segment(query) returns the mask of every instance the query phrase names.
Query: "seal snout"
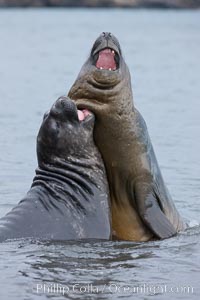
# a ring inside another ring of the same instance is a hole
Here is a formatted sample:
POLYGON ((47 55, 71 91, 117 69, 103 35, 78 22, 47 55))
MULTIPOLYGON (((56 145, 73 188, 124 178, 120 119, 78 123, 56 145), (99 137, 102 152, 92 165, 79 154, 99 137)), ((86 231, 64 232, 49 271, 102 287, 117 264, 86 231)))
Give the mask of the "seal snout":
POLYGON ((76 117, 77 119, 77 111, 75 103, 71 101, 68 97, 63 96, 59 98, 58 99, 54 104, 51 109, 51 114, 54 116, 60 117, 62 119, 67 119, 70 117, 76 117))
POLYGON ((116 71, 119 67, 120 56, 121 54, 120 45, 116 37, 109 32, 103 32, 100 36, 95 42, 91 53, 93 59, 93 63, 98 69, 103 70, 116 71))
POLYGON ((75 120, 81 122, 85 120, 87 118, 93 114, 88 110, 86 109, 80 110, 79 108, 78 110, 76 104, 69 98, 65 96, 61 96, 55 103, 52 107, 51 111, 51 115, 58 118, 59 119, 65 121, 70 120, 68 119, 75 120))
POLYGON ((102 38, 103 37, 106 39, 110 39, 112 37, 112 33, 108 32, 102 32, 101 36, 102 34, 102 38))

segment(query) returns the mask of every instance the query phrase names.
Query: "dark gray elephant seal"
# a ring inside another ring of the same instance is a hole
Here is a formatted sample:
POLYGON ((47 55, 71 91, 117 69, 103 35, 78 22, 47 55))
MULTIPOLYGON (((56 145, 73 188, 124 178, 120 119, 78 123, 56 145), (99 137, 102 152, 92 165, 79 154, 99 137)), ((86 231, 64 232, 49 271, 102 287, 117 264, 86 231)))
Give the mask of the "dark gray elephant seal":
POLYGON ((23 200, 22 199, 16 207, 4 217, 0 219, 0 241, 17 238, 31 238, 43 240, 64 240, 87 239, 109 239, 111 231, 110 220, 109 191, 103 162, 99 152, 93 142, 93 131, 95 116, 87 111, 77 111, 76 105, 66 97, 60 97, 45 116, 37 138, 37 145, 38 167, 31 188, 23 200))
POLYGON ((121 239, 139 241, 146 241, 152 238, 166 238, 174 235, 185 226, 174 204, 164 183, 154 152, 148 133, 145 122, 140 113, 134 107, 133 102, 130 73, 127 66, 123 58, 119 42, 111 33, 103 33, 94 43, 90 56, 83 66, 76 80, 69 93, 69 97, 76 101, 78 108, 86 108, 90 110, 95 114, 96 118, 94 134, 95 141, 102 155, 106 168, 110 189, 112 208, 112 227, 117 238, 121 239))

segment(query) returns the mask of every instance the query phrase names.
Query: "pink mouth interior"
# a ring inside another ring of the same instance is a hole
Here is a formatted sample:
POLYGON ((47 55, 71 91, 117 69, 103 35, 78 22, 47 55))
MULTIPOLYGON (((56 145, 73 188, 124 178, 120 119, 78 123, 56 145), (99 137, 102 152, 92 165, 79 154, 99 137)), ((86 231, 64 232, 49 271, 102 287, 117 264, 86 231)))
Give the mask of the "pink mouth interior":
POLYGON ((108 48, 105 49, 99 52, 99 56, 97 61, 96 63, 96 67, 100 69, 112 70, 116 70, 116 64, 114 59, 115 55, 115 52, 112 50, 108 48))
POLYGON ((88 115, 90 115, 92 114, 88 111, 90 110, 85 109, 83 110, 77 110, 78 114, 78 117, 79 121, 83 121, 88 115))

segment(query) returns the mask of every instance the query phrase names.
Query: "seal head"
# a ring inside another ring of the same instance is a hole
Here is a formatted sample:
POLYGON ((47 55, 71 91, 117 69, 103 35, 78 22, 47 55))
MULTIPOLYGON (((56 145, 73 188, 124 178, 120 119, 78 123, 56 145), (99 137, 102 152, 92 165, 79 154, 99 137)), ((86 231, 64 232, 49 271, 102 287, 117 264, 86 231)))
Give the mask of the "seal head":
POLYGON ((90 157, 90 154, 93 158, 93 152, 97 153, 93 140, 93 131, 95 118, 93 114, 87 110, 82 110, 84 111, 77 110, 75 103, 63 96, 56 101, 49 112, 44 115, 43 122, 39 131, 37 139, 37 152, 39 167, 45 164, 55 164, 59 161, 66 161, 72 159, 86 159, 90 157))

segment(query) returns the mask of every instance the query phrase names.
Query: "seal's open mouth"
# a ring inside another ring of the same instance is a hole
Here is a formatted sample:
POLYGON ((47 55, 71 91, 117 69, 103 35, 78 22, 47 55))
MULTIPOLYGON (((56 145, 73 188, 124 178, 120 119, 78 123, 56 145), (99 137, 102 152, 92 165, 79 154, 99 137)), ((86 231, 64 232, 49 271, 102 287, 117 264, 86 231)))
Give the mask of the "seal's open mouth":
POLYGON ((96 55, 95 53, 94 59, 96 68, 101 69, 99 70, 104 70, 115 71, 119 66, 119 57, 118 53, 114 52, 116 51, 110 48, 106 48, 102 50, 100 50, 96 55))
POLYGON ((86 109, 80 110, 79 109, 77 110, 78 118, 80 122, 85 120, 87 117, 92 115, 90 111, 86 109))

